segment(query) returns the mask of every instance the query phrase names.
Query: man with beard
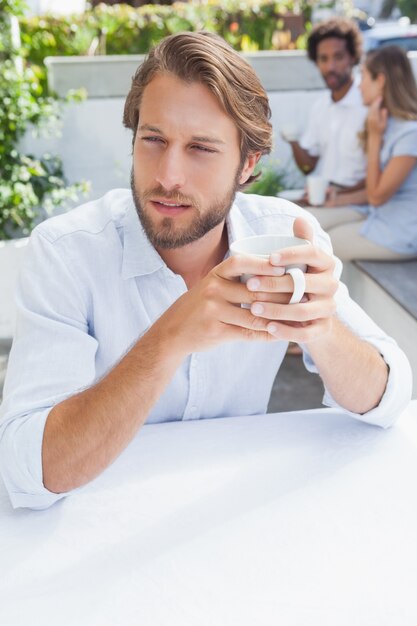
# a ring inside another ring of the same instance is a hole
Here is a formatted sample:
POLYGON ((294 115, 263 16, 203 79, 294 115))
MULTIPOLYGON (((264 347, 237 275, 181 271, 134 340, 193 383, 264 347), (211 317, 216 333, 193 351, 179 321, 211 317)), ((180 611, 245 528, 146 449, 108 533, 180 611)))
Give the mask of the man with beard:
POLYGON ((134 76, 124 111, 124 124, 133 131, 132 190, 113 190, 100 199, 40 224, 33 232, 18 290, 18 323, 7 374, 0 426, 0 469, 14 507, 44 508, 101 473, 122 451, 145 423, 265 413, 273 383, 290 341, 302 343, 308 368, 321 374, 328 404, 342 407, 357 419, 387 427, 401 411, 411 395, 411 371, 403 353, 350 299, 346 289, 339 283, 340 263, 333 257, 329 239, 312 216, 288 201, 237 193, 250 180, 259 157, 270 152, 272 131, 267 96, 251 66, 218 36, 208 33, 182 33, 170 36, 156 46, 134 76), (229 244, 238 238, 265 233, 296 234, 312 243, 280 251, 267 259, 228 255, 229 244), (305 294, 299 304, 289 304, 294 285, 283 267, 291 263, 307 265, 305 294), (238 279, 244 274, 254 275, 245 285, 238 279))
POLYGON ((303 173, 308 174, 312 172, 323 177, 333 185, 334 190, 342 192, 363 188, 366 169, 366 159, 359 137, 364 128, 367 110, 363 104, 359 88, 353 77, 353 68, 361 59, 361 34, 355 23, 345 18, 333 18, 314 26, 309 37, 307 48, 309 59, 316 64, 329 90, 315 102, 309 116, 308 125, 299 142, 291 137, 284 137, 289 141, 296 163, 303 173))

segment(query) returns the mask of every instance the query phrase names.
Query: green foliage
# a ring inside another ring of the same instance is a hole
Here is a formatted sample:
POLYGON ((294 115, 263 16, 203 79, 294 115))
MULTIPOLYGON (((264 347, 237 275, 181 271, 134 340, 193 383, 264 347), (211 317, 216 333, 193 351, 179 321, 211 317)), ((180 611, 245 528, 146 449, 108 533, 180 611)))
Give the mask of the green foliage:
POLYGON ((260 173, 259 178, 250 185, 245 191, 245 193, 256 194, 266 196, 276 196, 281 191, 287 187, 286 182, 286 174, 283 170, 278 168, 276 163, 275 165, 270 161, 264 165, 260 164, 255 170, 255 174, 260 173))
POLYGON ((398 0, 397 4, 401 11, 402 15, 409 17, 411 22, 417 22, 417 0, 398 0))
POLYGON ((77 191, 86 189, 85 184, 77 184, 67 187, 59 158, 46 155, 39 159, 31 155, 23 154, 19 151, 20 141, 29 128, 51 129, 58 120, 60 112, 57 100, 45 94, 36 67, 26 67, 21 61, 20 50, 16 48, 12 41, 10 25, 10 15, 19 15, 24 8, 24 3, 19 0, 2 0, 0 14, 0 101, 2 105, 0 111, 0 239, 12 237, 17 234, 28 234, 42 211, 50 212, 68 200, 74 199, 77 191))
POLYGON ((180 31, 194 31, 204 29, 216 32, 222 36, 237 50, 246 51, 299 47, 304 45, 303 39, 304 25, 310 18, 312 4, 295 0, 245 0, 209 0, 197 4, 190 2, 177 2, 171 5, 147 5, 137 8, 122 4, 108 5, 101 4, 81 15, 74 15, 63 18, 56 18, 49 16, 32 17, 21 20, 22 39, 31 62, 41 65, 46 55, 137 54, 145 53, 165 36, 180 31))

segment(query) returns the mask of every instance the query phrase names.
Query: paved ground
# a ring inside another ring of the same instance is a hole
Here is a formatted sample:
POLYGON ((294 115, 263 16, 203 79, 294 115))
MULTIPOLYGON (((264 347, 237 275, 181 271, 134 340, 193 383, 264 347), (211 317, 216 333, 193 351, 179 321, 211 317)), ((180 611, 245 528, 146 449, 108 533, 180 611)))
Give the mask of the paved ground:
MULTIPOLYGON (((312 408, 320 407, 323 393, 323 388, 319 377, 306 371, 303 365, 301 356, 293 356, 287 355, 285 359, 273 388, 268 409, 269 412, 274 412, 312 408)), ((0 401, 7 362, 8 345, 0 341, 0 401)))
POLYGON ((318 375, 309 373, 305 368, 301 356, 287 355, 285 358, 273 387, 268 408, 268 412, 277 412, 315 408, 322 407, 323 387, 322 382, 318 375))

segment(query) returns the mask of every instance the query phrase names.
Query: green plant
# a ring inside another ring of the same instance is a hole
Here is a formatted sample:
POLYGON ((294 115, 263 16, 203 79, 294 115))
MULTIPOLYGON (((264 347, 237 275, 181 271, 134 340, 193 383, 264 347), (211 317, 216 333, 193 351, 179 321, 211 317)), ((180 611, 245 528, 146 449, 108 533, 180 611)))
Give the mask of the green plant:
MULTIPOLYGON (((20 152, 20 143, 25 133, 32 128, 52 128, 59 118, 60 110, 58 100, 45 94, 36 67, 28 67, 22 61, 16 36, 12 37, 11 22, 13 16, 22 15, 24 4, 21 0, 2 0, 0 12, 0 102, 2 103, 0 111, 0 238, 6 239, 21 234, 28 234, 43 211, 50 212, 67 201, 75 199, 78 192, 86 190, 86 183, 79 183, 67 186, 63 173, 61 160, 57 157, 48 155, 39 158, 20 152)), ((77 97, 71 94, 72 99, 77 97)))
POLYGON ((412 23, 417 21, 417 0, 398 0, 397 4, 401 11, 403 15, 409 17, 412 23))
POLYGON ((307 1, 289 0, 210 0, 201 3, 185 2, 176 2, 171 5, 146 5, 136 8, 125 4, 107 5, 101 4, 83 14, 57 18, 48 15, 21 19, 22 40, 26 47, 29 60, 41 66, 46 55, 123 54, 139 54, 148 52, 151 46, 167 35, 184 30, 192 31, 204 29, 221 34, 236 50, 247 51, 304 47, 304 28, 311 16, 311 3, 307 1))
POLYGON ((255 174, 260 173, 259 178, 252 183, 245 191, 245 193, 251 193, 266 196, 276 196, 281 191, 287 187, 286 182, 286 173, 281 169, 280 169, 270 161, 266 164, 259 164, 255 170, 255 174))

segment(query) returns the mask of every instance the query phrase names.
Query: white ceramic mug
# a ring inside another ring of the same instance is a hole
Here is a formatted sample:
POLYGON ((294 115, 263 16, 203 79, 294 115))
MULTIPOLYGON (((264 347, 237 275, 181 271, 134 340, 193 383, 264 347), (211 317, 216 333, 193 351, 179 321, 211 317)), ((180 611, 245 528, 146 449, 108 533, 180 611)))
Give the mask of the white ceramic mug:
POLYGON ((296 141, 299 139, 300 134, 300 130, 298 126, 294 123, 286 123, 280 128, 281 135, 287 142, 296 141))
MULTIPOLYGON (((231 244, 230 249, 231 255, 238 255, 254 256, 266 259, 273 253, 285 248, 311 244, 308 240, 289 235, 257 235, 235 241, 231 244)), ((291 274, 294 284, 294 291, 289 303, 292 304, 299 303, 304 295, 305 287, 305 273, 308 267, 304 264, 290 264, 285 267, 285 273, 291 274)), ((241 276, 241 281, 246 283, 253 274, 245 274, 241 276)))
POLYGON ((307 192, 309 204, 313 206, 319 206, 324 204, 326 197, 326 193, 328 186, 328 181, 324 178, 320 176, 311 175, 307 177, 307 192))

